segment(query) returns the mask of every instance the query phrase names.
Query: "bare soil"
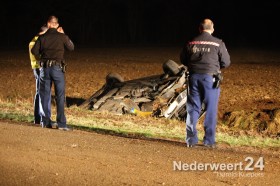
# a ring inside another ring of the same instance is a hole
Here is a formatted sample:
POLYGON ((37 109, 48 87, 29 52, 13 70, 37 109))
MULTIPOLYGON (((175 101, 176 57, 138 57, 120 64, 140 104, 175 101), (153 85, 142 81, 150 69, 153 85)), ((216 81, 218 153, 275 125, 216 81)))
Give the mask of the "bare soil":
MULTIPOLYGON (((29 124, 0 121, 0 185, 7 185, 280 185, 279 149, 258 149, 247 147, 239 147, 233 148, 226 145, 220 144, 218 149, 206 149, 200 146, 193 149, 186 148, 183 143, 159 140, 134 139, 75 130, 68 132, 42 128, 29 124), (173 161, 180 161, 184 163, 223 163, 227 164, 243 162, 244 166, 248 164, 244 159, 249 156, 256 161, 263 156, 265 161, 265 168, 262 172, 255 167, 255 171, 243 171, 239 170, 214 172, 210 170, 204 171, 173 171, 173 161)), ((280 117, 279 70, 280 58, 278 52, 259 50, 235 49, 230 51, 232 60, 232 66, 224 71, 224 80, 221 93, 219 108, 219 126, 222 122, 229 128, 229 132, 241 134, 277 137, 280 132, 280 117)), ((89 49, 77 50, 66 55, 68 66, 66 74, 66 93, 68 106, 80 104, 84 100, 88 98, 105 83, 105 76, 110 72, 117 72, 127 80, 162 73, 162 63, 169 59, 178 61, 180 48, 110 48, 89 49)), ((2 101, 18 102, 17 101, 32 103, 35 90, 35 83, 30 66, 27 50, 25 51, 1 51, 0 64, 1 72, 0 97, 2 101)))
POLYGON ((45 129, 25 124, 6 122, 0 122, 0 150, 0 184, 3 185, 216 185, 278 185, 280 181, 279 151, 262 151, 261 149, 245 148, 232 148, 221 145, 218 149, 208 149, 199 146, 193 149, 186 148, 183 143, 179 143, 156 140, 153 141, 120 137, 74 130, 70 132, 60 131, 53 129, 45 129), (244 161, 246 157, 252 157, 256 162, 260 157, 264 157, 264 170, 262 171, 254 167, 253 171, 236 170, 232 171, 190 170, 174 170, 174 162, 181 162, 187 164, 202 163, 212 163, 239 164, 241 161, 245 166, 249 163, 244 161))

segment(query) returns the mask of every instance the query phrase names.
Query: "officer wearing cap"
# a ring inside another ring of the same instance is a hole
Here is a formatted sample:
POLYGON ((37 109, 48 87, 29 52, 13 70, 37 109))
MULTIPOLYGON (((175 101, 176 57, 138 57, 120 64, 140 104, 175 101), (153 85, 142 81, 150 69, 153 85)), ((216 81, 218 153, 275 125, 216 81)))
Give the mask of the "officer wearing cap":
POLYGON ((203 102, 205 106, 204 135, 203 142, 204 146, 213 148, 216 147, 215 135, 216 131, 217 118, 218 102, 220 94, 220 89, 219 84, 221 80, 221 75, 220 70, 229 66, 231 62, 230 60, 230 56, 223 41, 211 35, 214 31, 214 23, 209 19, 205 19, 200 23, 199 28, 200 34, 188 42, 184 46, 180 56, 181 63, 188 67, 189 75, 189 92, 187 102, 186 134, 186 141, 187 147, 194 147, 198 142, 197 131, 196 127, 201 111, 203 102))
POLYGON ((41 117, 41 121, 42 127, 52 128, 56 128, 64 130, 69 130, 66 124, 66 119, 64 110, 65 100, 65 70, 64 55, 65 49, 70 51, 74 50, 74 45, 70 38, 66 35, 61 27, 59 27, 58 18, 54 16, 50 16, 47 23, 48 27, 48 31, 37 39, 34 46, 31 51, 34 56, 40 56, 40 90, 39 90, 42 107, 41 117), (48 104, 51 98, 51 90, 52 82, 54 85, 55 93, 57 109, 57 115, 56 119, 57 123, 52 123, 51 120, 50 107, 49 109, 48 104))
POLYGON ((33 72, 35 77, 36 87, 36 91, 34 99, 34 124, 40 124, 41 116, 40 118, 39 108, 40 110, 39 92, 39 70, 40 66, 39 63, 39 59, 36 59, 36 55, 35 57, 31 52, 31 48, 32 49, 35 43, 39 36, 40 35, 44 34, 47 30, 48 29, 47 25, 43 25, 40 29, 40 32, 34 36, 32 40, 30 41, 29 46, 29 55, 31 63, 31 67, 33 70, 33 72))

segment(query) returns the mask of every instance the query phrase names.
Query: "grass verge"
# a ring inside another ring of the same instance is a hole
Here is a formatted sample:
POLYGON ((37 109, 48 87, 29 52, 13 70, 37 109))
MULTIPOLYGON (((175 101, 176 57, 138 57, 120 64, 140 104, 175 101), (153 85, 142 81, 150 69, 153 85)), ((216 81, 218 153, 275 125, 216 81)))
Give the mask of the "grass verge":
MULTIPOLYGON (((140 138, 159 139, 174 141, 184 142, 185 136, 185 123, 180 121, 163 118, 142 117, 138 116, 125 115, 119 116, 104 112, 97 112, 81 109, 77 107, 72 107, 67 109, 66 107, 67 123, 76 129, 92 131, 110 134, 140 138)), ((280 140, 276 138, 243 135, 235 136, 230 135, 225 132, 217 132, 216 138, 217 142, 233 146, 247 146, 264 148, 271 147, 276 148, 280 147, 280 140)), ((26 122, 31 123, 33 119, 33 109, 31 103, 18 103, 14 104, 1 102, 0 105, 0 119, 6 119, 19 122, 26 122)), ((199 136, 199 140, 202 141, 204 135, 201 125, 198 126, 199 136)), ((55 113, 54 109, 51 113, 55 113)))

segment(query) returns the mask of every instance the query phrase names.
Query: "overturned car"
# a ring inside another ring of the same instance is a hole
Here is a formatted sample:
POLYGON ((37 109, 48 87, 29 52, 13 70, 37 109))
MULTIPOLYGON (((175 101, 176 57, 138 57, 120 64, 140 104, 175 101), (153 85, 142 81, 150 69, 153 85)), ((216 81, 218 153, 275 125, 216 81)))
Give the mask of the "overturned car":
MULTIPOLYGON (((185 120, 187 114, 186 105, 188 90, 188 73, 187 68, 183 65, 179 65, 172 60, 169 60, 162 65, 163 70, 162 74, 126 81, 117 73, 111 73, 106 76, 106 82, 104 86, 96 92, 88 99, 81 104, 80 107, 94 110, 105 111, 121 115, 124 114, 132 114, 144 116, 148 116, 172 118, 181 120, 185 120)), ((204 111, 202 109, 201 115, 204 111)))

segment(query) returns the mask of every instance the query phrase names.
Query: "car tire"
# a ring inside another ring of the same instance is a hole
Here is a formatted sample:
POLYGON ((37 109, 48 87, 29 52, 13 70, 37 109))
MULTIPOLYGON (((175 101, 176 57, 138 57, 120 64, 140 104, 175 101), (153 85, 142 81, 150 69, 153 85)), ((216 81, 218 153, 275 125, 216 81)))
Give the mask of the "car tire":
POLYGON ((177 75, 180 71, 179 65, 174 61, 173 60, 169 60, 163 64, 163 70, 166 74, 173 75, 177 75))
POLYGON ((116 73, 109 73, 106 77, 106 83, 112 85, 116 83, 120 83, 124 82, 124 80, 122 76, 116 73))

